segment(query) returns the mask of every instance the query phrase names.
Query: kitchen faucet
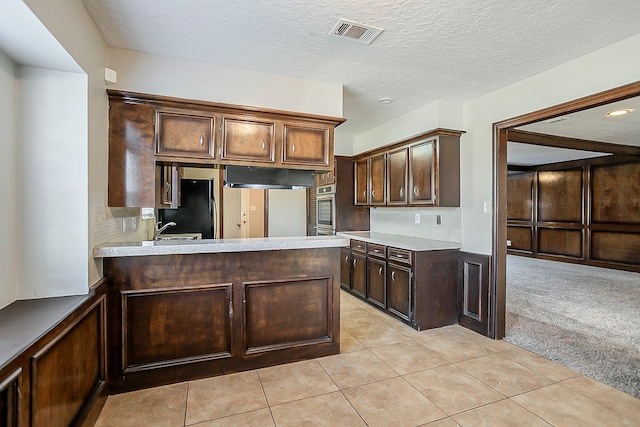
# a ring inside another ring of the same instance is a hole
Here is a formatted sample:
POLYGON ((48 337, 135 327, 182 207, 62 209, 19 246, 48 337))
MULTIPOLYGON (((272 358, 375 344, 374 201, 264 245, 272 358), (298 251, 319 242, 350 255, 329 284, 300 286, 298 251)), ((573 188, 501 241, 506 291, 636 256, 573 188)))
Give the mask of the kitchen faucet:
POLYGON ((163 226, 161 221, 158 221, 155 225, 155 227, 154 240, 158 240, 159 237, 161 233, 169 227, 174 225, 175 227, 176 223, 172 221, 167 223, 163 226))

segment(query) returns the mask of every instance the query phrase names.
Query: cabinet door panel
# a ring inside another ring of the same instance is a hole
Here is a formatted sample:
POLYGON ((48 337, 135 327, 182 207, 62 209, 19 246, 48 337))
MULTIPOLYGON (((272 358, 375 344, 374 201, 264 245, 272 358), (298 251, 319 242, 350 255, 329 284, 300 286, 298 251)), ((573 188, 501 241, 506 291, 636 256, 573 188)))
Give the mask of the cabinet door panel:
POLYGON ((371 192, 370 190, 370 205, 384 205, 386 200, 385 195, 385 187, 386 165, 385 154, 370 158, 369 163, 369 175, 371 192))
POLYGON ((284 124, 284 137, 283 164, 308 165, 326 167, 330 166, 330 133, 328 127, 296 126, 284 124))
POLYGON ((359 161, 355 163, 355 205, 367 205, 369 201, 368 194, 369 194, 368 173, 368 163, 367 159, 359 161))
POLYGON ((411 269, 390 263, 388 265, 388 278, 387 282, 388 294, 388 309, 393 313, 408 321, 411 321, 411 269))
POLYGON ((351 258, 352 267, 351 268, 351 288, 354 293, 362 297, 366 297, 366 285, 367 281, 366 266, 366 257, 358 254, 352 253, 351 258))
POLYGON ((226 160, 251 161, 271 163, 275 163, 275 138, 274 140, 275 127, 275 123, 243 118, 224 117, 223 120, 223 135, 221 159, 226 160))
POLYGON ((351 289, 351 258, 350 251, 342 248, 341 253, 341 273, 340 271, 341 286, 347 289, 351 289))
POLYGON ((158 155, 165 155, 185 157, 214 158, 214 143, 213 138, 214 120, 214 116, 199 115, 192 112, 176 110, 169 111, 157 111, 157 146, 156 151, 158 155))
POLYGON ((410 147, 410 204, 436 204, 435 187, 437 184, 435 182, 435 167, 436 151, 435 142, 433 140, 422 143, 410 147))
POLYGON ((388 204, 399 205, 407 204, 407 163, 408 151, 406 147, 404 149, 389 153, 387 160, 388 189, 387 193, 388 197, 388 204))
POLYGON ((374 304, 384 308, 386 307, 386 262, 369 258, 367 261, 368 271, 368 285, 367 299, 374 304))

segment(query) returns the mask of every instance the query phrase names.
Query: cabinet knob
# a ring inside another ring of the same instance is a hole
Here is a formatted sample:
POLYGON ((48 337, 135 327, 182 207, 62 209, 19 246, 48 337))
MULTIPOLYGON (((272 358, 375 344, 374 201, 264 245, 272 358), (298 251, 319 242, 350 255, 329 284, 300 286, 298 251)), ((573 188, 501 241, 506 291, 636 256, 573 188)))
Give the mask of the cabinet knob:
POLYGON ((417 195, 419 194, 419 190, 417 186, 414 186, 413 191, 414 195, 418 196, 417 195))
POLYGON ((392 271, 391 276, 392 280, 395 281, 395 271, 392 271))
POLYGON ((200 138, 200 146, 202 147, 204 144, 204 137, 201 133, 200 138))

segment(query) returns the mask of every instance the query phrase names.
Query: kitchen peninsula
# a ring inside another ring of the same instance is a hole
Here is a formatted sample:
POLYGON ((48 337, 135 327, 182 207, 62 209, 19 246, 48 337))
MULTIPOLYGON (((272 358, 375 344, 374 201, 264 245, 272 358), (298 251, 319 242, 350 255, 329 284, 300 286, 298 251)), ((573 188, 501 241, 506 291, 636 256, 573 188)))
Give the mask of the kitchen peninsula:
POLYGON ((104 274, 108 281, 108 323, 107 340, 110 351, 107 368, 111 392, 118 392, 278 364, 339 353, 340 249, 348 245, 348 239, 334 236, 174 241, 135 242, 100 245, 94 249, 94 257, 104 258, 104 274))

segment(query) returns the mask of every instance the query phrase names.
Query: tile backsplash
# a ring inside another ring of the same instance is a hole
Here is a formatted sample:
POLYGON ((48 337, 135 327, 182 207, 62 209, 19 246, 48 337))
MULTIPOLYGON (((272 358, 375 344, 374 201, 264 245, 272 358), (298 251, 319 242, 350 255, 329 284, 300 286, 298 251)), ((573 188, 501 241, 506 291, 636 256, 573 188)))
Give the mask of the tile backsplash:
POLYGON ((93 237, 94 245, 110 242, 122 242, 148 240, 149 232, 149 227, 153 228, 153 219, 142 219, 140 209, 136 208, 113 208, 102 206, 95 206, 92 213, 93 217, 93 237))
POLYGON ((461 226, 462 222, 462 208, 370 208, 370 231, 389 234, 393 234, 410 237, 415 237, 460 243, 462 242, 461 226), (416 224, 416 215, 419 215, 419 224, 416 224), (436 224, 440 215, 440 225, 436 224))

